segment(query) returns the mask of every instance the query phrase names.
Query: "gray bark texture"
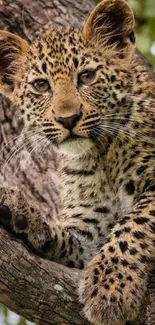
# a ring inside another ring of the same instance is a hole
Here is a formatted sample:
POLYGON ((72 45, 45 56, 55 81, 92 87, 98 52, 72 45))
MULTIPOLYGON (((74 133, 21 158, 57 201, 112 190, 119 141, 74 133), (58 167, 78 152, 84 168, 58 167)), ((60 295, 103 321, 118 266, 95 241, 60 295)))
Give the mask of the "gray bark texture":
MULTIPOLYGON (((15 312, 32 321, 39 325, 84 325, 88 324, 83 315, 82 308, 78 302, 77 289, 79 279, 81 275, 80 271, 67 268, 50 261, 44 260, 34 255, 24 247, 20 241, 12 237, 4 230, 0 228, 0 302, 15 312)), ((34 153, 30 156, 31 147, 29 141, 24 144, 20 135, 23 126, 18 116, 18 112, 13 109, 5 98, 0 97, 0 186, 4 186, 17 188, 23 191, 28 200, 33 199, 39 210, 46 216, 50 210, 51 218, 56 218, 59 210, 59 204, 58 181, 56 177, 56 171, 58 163, 58 158, 51 148, 42 153, 34 153)), ((11 32, 18 34, 26 39, 32 40, 37 35, 54 24, 59 25, 69 24, 76 26, 80 26, 88 14, 92 9, 94 5, 88 0, 0 0, 0 29, 6 29, 11 32)), ((155 278, 153 272, 151 273, 147 296, 139 320, 136 325, 155 325, 155 278)), ((147 64, 142 56, 137 51, 136 55, 139 62, 147 67, 152 75, 153 72, 147 64)))

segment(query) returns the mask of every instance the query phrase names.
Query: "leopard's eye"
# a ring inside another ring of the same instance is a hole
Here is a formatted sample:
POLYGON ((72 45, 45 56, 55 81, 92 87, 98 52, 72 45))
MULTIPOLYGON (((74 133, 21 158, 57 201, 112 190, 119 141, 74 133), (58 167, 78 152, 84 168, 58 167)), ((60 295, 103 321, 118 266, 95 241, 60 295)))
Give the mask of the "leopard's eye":
POLYGON ((50 90, 50 86, 48 81, 43 79, 37 79, 33 81, 32 84, 33 88, 37 91, 43 93, 49 90, 50 90))
POLYGON ((94 80, 96 75, 96 71, 92 70, 86 70, 82 72, 81 72, 78 77, 78 84, 80 85, 85 84, 83 85, 88 85, 94 80))

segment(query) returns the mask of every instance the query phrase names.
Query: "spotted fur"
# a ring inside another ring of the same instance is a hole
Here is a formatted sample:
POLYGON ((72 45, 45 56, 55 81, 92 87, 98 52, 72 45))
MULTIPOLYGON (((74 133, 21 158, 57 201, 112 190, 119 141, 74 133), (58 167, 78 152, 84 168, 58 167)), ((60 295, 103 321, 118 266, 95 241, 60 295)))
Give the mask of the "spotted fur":
POLYGON ((88 18, 82 30, 68 28, 49 31, 30 45, 18 37, 6 32, 0 32, 0 62, 1 76, 0 91, 11 99, 19 109, 27 127, 40 132, 40 139, 46 139, 59 153, 60 166, 62 211, 58 223, 48 224, 36 209, 22 199, 21 195, 1 188, 2 200, 0 218, 1 223, 19 235, 24 234, 28 245, 43 256, 70 267, 85 268, 79 287, 80 300, 83 304, 86 317, 96 325, 122 325, 137 318, 146 289, 148 276, 155 254, 155 135, 154 126, 155 118, 154 114, 155 104, 154 84, 145 68, 136 61, 134 54, 133 13, 124 0, 105 0, 98 5, 88 18), (34 82, 39 79, 48 81, 49 87, 43 93, 36 90, 34 82), (19 46, 8 59, 8 53, 12 48, 12 43, 19 46), (86 72, 86 84, 81 77, 82 72, 86 72), (8 214, 7 206, 12 210, 8 214), (87 71, 90 75, 87 81, 87 71), (18 58, 14 57, 17 51, 18 58))

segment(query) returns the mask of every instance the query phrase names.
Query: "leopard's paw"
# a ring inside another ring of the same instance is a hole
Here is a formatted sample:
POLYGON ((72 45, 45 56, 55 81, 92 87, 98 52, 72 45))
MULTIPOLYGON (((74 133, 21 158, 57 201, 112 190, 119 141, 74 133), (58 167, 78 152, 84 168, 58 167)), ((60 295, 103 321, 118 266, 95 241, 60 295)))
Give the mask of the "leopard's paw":
POLYGON ((97 325, 124 325, 128 321, 132 321, 137 318, 146 287, 146 279, 143 278, 136 268, 134 271, 134 265, 129 265, 126 259, 119 259, 117 255, 110 257, 108 261, 103 251, 90 262, 85 271, 79 287, 80 302, 84 305, 84 312, 89 321, 97 325))
POLYGON ((26 217, 26 213, 28 212, 27 204, 26 202, 19 192, 12 189, 4 188, 0 188, 0 224, 11 231, 24 231, 27 229, 28 225, 26 217))
POLYGON ((32 250, 42 256, 46 255, 50 257, 53 253, 55 242, 57 238, 57 227, 50 227, 47 222, 38 210, 33 206, 28 204, 26 200, 20 192, 5 188, 0 188, 0 226, 2 226, 8 231, 23 240, 26 245, 32 250))

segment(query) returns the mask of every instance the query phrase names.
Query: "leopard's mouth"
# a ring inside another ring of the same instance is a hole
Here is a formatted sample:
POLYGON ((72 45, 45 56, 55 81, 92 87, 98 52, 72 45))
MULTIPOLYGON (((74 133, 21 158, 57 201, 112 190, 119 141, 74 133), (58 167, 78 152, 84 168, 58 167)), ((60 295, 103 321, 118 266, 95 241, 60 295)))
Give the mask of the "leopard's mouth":
POLYGON ((93 144, 93 142, 89 139, 85 137, 71 133, 59 144, 59 148, 61 152, 66 154, 74 156, 77 155, 81 155, 85 154, 92 148, 93 144))
POLYGON ((67 138, 63 140, 63 143, 68 142, 72 142, 84 139, 86 139, 85 137, 78 135, 72 133, 72 132, 66 137, 67 138))

